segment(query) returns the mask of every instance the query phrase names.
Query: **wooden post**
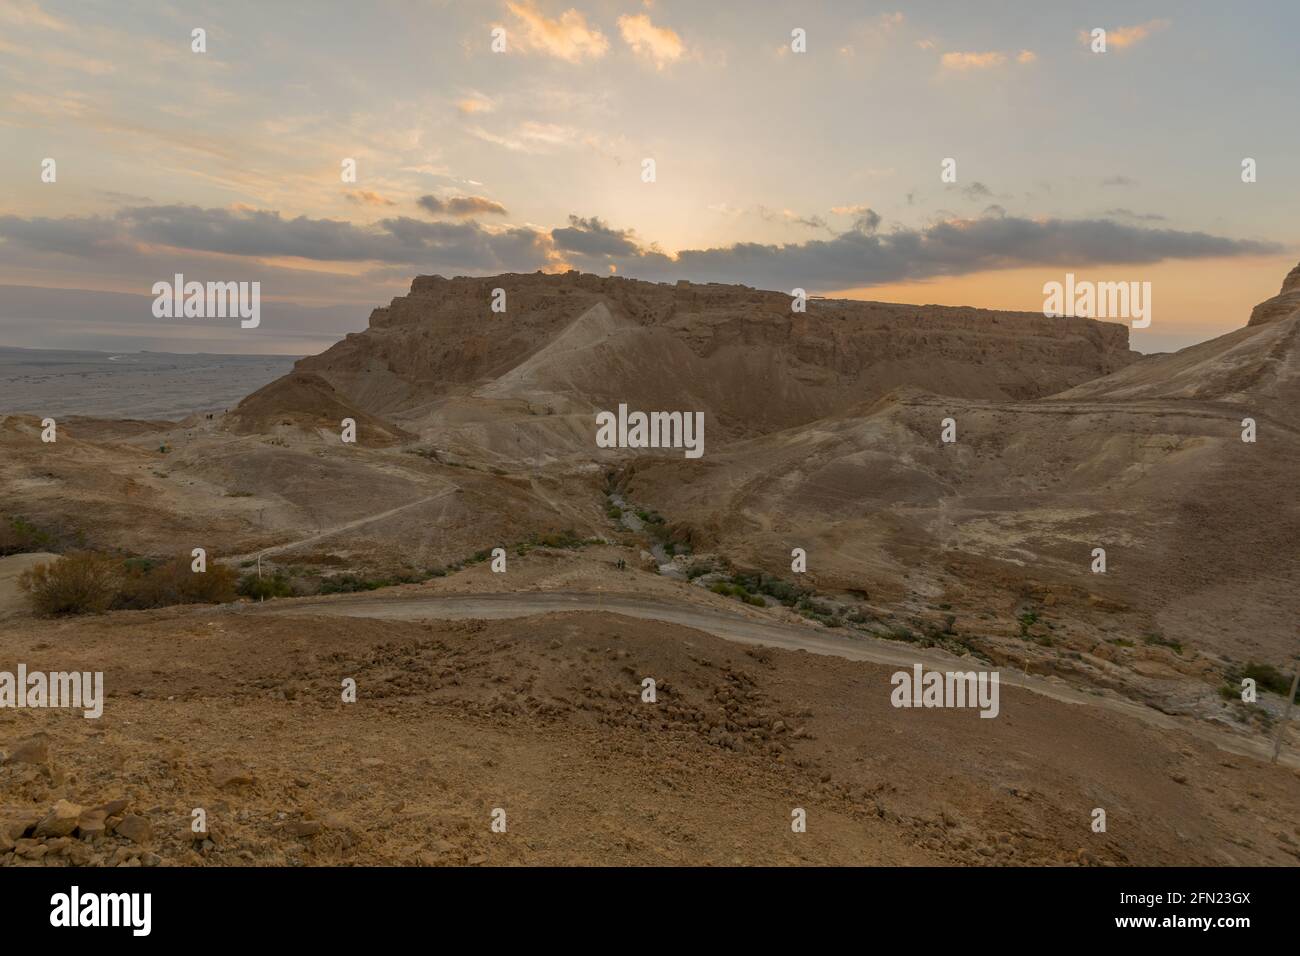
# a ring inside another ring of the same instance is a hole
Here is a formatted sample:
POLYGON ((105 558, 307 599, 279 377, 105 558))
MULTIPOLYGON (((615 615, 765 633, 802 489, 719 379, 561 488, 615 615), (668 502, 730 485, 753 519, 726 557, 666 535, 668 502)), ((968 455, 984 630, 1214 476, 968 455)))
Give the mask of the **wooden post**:
POLYGON ((1284 735, 1289 724, 1293 704, 1296 696, 1297 686, 1300 682, 1300 659, 1297 659, 1294 674, 1283 717, 1279 726, 1272 757, 1272 763, 1278 763, 1284 735))

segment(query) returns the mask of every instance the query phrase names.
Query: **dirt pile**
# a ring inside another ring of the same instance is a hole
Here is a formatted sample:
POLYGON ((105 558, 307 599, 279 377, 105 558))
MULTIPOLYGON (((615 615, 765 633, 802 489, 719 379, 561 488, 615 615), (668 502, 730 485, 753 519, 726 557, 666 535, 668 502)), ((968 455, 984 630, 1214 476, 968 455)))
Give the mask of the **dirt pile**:
POLYGON ((327 380, 316 374, 296 370, 248 396, 235 408, 227 420, 232 431, 241 434, 276 434, 285 426, 306 431, 328 432, 339 436, 344 419, 352 419, 355 423, 358 442, 381 447, 392 445, 413 437, 390 423, 352 406, 327 380))

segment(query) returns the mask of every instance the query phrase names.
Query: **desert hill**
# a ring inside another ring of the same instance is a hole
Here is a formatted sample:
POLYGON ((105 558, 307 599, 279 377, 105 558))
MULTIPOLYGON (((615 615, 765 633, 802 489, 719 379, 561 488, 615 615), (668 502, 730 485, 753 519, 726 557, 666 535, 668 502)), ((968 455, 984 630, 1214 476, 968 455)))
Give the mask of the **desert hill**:
POLYGON ((41 444, 37 420, 13 416, 0 420, 6 511, 50 532, 54 551, 84 545, 131 555, 171 555, 200 545, 245 570, 258 558, 311 587, 344 573, 384 580, 419 580, 499 546, 521 555, 540 542, 609 542, 636 574, 588 582, 600 588, 675 574, 690 591, 691 561, 793 581, 791 550, 805 547, 810 563, 800 582, 824 601, 812 620, 899 640, 960 641, 985 658, 1114 689, 1184 712, 1218 713, 1223 675, 1245 660, 1288 666, 1300 590, 1293 544, 1300 534, 1300 506, 1286 493, 1300 464, 1300 434, 1296 430, 1296 315, 1277 312, 1297 289, 1294 271, 1273 303, 1235 332, 1172 355, 1138 358, 1120 324, 970 309, 809 300, 807 314, 792 313, 788 296, 734 286, 648 283, 591 276, 422 277, 357 333, 247 398, 229 415, 150 423, 68 419, 55 445, 41 444), (645 409, 704 410, 708 430, 705 457, 595 448, 593 412, 623 403, 645 409), (342 444, 337 429, 345 416, 358 422, 358 443, 342 444), (507 314, 489 311, 493 288, 507 289, 507 314), (1257 419, 1258 441, 1240 441, 1244 417, 1257 419), (1089 570, 1097 546, 1108 552, 1104 575, 1089 570), (946 418, 956 422, 957 442, 939 439, 946 418))
POLYGON ((1280 659, 1295 649, 1294 621, 1300 612, 1300 574, 1293 543, 1300 535, 1300 503, 1287 490, 1300 472, 1300 350, 1296 349, 1300 315, 1294 310, 1171 355, 1155 356, 1074 388, 1030 401, 988 401, 908 389, 803 426, 725 446, 696 463, 647 458, 630 471, 627 492, 675 520, 678 532, 706 550, 717 548, 774 574, 786 569, 793 546, 809 550, 809 576, 830 590, 865 592, 904 606, 979 606, 988 611, 990 631, 1028 612, 1040 620, 1070 618, 1050 640, 1085 655, 1101 650, 1117 630, 1225 654, 1280 659), (1091 573, 1094 547, 1107 550, 1107 573, 1091 573), (956 421, 957 442, 940 442, 941 421, 956 421), (1257 441, 1242 441, 1242 419, 1257 420, 1257 441))
MULTIPOLYGON (((409 294, 372 313, 369 329, 297 364, 297 372, 321 376, 350 404, 437 443, 469 442, 515 458, 524 449, 546 457, 548 447, 574 455, 591 448, 586 426, 591 412, 627 401, 632 407, 704 410, 715 437, 752 437, 816 420, 904 385, 959 397, 1004 400, 1042 397, 1134 363, 1125 326, 1082 319, 1047 319, 1040 314, 813 299, 805 313, 792 313, 790 296, 740 286, 650 283, 616 277, 538 274, 473 278, 416 277, 409 294), (495 287, 506 291, 507 312, 495 315, 489 308, 495 287), (544 419, 554 415, 581 415, 580 427, 544 419)), ((269 396, 249 396, 239 414, 256 417, 275 415, 269 396)))

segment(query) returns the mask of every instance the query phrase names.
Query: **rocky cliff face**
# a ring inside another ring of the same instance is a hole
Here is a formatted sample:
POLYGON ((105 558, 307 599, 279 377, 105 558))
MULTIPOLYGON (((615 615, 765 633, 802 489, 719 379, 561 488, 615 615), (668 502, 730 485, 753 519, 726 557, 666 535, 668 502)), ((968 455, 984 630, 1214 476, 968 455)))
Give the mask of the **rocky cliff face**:
POLYGON ((578 402, 667 401, 706 409, 737 434, 763 432, 809 421, 903 386, 966 398, 1029 399, 1051 394, 1125 367, 1139 357, 1128 348, 1127 326, 1090 320, 965 308, 812 299, 804 313, 792 313, 789 295, 737 286, 680 282, 674 285, 581 274, 539 274, 473 278, 416 277, 409 294, 372 313, 369 329, 299 363, 298 370, 318 374, 360 407, 376 414, 406 416, 438 398, 486 388, 524 363, 529 363, 527 398, 544 401, 558 395, 578 402), (573 328, 598 304, 606 306, 613 320, 573 328), (491 312, 492 289, 506 290, 506 313, 491 312))
POLYGON ((1279 294, 1258 304, 1252 312, 1248 325, 1252 326, 1264 324, 1289 316, 1300 309, 1300 263, 1285 278, 1279 294))

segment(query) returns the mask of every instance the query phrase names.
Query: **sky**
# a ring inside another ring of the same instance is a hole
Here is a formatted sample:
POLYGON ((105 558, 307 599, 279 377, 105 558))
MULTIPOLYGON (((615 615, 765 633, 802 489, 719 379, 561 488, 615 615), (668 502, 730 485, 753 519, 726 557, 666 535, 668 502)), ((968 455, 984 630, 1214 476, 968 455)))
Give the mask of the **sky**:
POLYGON ((160 3, 125 0, 0 0, 0 346, 309 354, 366 325, 370 310, 405 292, 415 274, 471 275, 575 269, 663 281, 719 281, 826 296, 1042 311, 1045 281, 1151 281, 1152 325, 1130 332, 1139 350, 1169 351, 1239 328, 1300 257, 1294 226, 1300 212, 1300 125, 1294 122, 1300 4, 1279 2, 823 2, 580 0, 160 3), (152 287, 179 272, 188 280, 261 282, 262 323, 246 330, 235 320, 154 318, 152 287), (1106 52, 1094 52, 1093 28, 1106 29, 1106 52), (1256 181, 1242 182, 1244 159, 1254 159, 1256 181), (945 159, 955 160, 955 183, 942 180, 945 159))

